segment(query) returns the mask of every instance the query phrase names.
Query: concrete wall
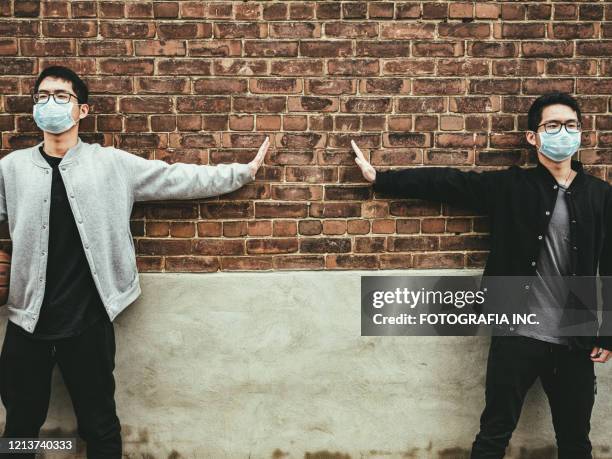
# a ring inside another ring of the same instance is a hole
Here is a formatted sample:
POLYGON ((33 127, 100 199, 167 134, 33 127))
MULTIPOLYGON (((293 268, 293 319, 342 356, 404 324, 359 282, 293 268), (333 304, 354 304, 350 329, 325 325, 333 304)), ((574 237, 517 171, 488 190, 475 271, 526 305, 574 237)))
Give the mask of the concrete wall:
MULTIPOLYGON (((141 274, 143 295, 116 319, 117 363, 116 373, 118 413, 122 423, 126 456, 137 458, 304 458, 329 459, 366 458, 467 458, 484 402, 484 380, 488 337, 360 337, 360 275, 450 274, 454 271, 364 271, 185 274, 141 274)), ((554 456, 554 438, 547 402, 538 381, 529 394, 508 457, 526 459, 545 459, 554 456)), ((599 391, 593 416, 592 440, 599 458, 610 458, 612 424, 611 363, 597 366, 599 391)), ((76 429, 71 404, 56 366, 52 399, 45 431, 68 433, 76 429)))

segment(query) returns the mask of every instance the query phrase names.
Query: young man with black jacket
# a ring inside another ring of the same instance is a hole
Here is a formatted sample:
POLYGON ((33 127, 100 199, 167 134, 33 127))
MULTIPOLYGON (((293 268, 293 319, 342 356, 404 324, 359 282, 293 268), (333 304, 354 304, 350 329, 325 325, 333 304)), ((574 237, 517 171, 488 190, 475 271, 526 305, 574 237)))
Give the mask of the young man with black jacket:
MULTIPOLYGON (((484 410, 480 419, 480 430, 472 445, 471 459, 502 458, 519 418, 526 393, 539 376, 549 401, 558 449, 558 457, 564 459, 592 458, 589 436, 591 414, 596 392, 595 362, 602 363, 610 359, 612 346, 611 289, 608 282, 603 282, 604 303, 603 320, 593 336, 564 336, 560 332, 567 304, 556 280, 576 276, 594 280, 599 273, 603 278, 612 275, 612 189, 608 183, 584 172, 581 162, 570 158, 578 151, 581 141, 581 113, 577 101, 567 93, 550 93, 536 99, 529 110, 526 140, 537 149, 538 165, 532 168, 510 167, 506 169, 482 172, 464 171, 450 167, 422 167, 399 170, 375 171, 354 142, 355 160, 367 181, 372 182, 375 192, 401 197, 440 201, 472 209, 489 217, 491 247, 482 280, 490 276, 516 276, 534 281, 525 283, 508 302, 518 302, 545 319, 539 327, 520 326, 492 336, 488 354, 484 410)), ((594 282, 587 294, 592 301, 596 294, 594 282)))
MULTIPOLYGON (((52 369, 58 364, 75 410, 79 436, 86 440, 88 459, 120 459, 122 455, 121 427, 115 405, 115 340, 113 320, 139 296, 141 291, 130 223, 133 204, 139 201, 207 198, 231 192, 254 180, 268 148, 269 140, 264 141, 257 154, 248 164, 239 163, 208 165, 147 159, 117 148, 83 141, 78 135, 80 122, 89 112, 87 85, 70 69, 58 65, 43 69, 32 90, 34 122, 43 132, 43 141, 33 146, 12 151, 0 159, 0 221, 8 221, 12 244, 12 260, 7 308, 9 318, 0 356, 0 396, 6 409, 5 438, 37 437, 46 418, 50 396, 52 369)), ((35 456, 17 453, 13 457, 25 458, 35 456)))

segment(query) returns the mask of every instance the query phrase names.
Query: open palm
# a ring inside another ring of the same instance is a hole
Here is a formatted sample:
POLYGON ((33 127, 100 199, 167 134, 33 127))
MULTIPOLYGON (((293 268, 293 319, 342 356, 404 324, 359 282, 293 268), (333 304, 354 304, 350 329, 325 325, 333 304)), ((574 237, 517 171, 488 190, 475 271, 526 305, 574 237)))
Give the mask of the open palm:
POLYGON ((261 145, 255 158, 248 163, 249 167, 250 167, 251 175, 254 179, 259 168, 263 162, 266 154, 269 147, 270 142, 269 140, 269 136, 267 136, 264 141, 261 145))
POLYGON ((351 141, 352 148, 356 154, 355 161, 360 168, 363 175, 366 180, 370 182, 375 182, 376 176, 376 171, 374 168, 365 157, 362 152, 354 141, 351 141))

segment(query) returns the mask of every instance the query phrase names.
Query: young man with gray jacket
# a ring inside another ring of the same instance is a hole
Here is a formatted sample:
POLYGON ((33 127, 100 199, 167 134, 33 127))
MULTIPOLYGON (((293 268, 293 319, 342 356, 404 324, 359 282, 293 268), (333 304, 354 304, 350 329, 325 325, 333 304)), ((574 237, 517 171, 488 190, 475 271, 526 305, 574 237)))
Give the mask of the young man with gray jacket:
POLYGON ((116 413, 114 376, 115 342, 113 320, 141 294, 130 223, 133 202, 152 200, 198 199, 231 192, 254 180, 270 144, 267 137, 254 159, 247 164, 236 163, 213 166, 145 159, 117 148, 82 141, 78 134, 80 120, 86 117, 89 111, 87 86, 71 69, 54 65, 43 70, 36 80, 32 93, 34 121, 44 133, 44 140, 32 147, 12 151, 0 160, 0 221, 8 221, 12 245, 12 259, 7 307, 9 319, 0 356, 0 395, 6 410, 5 438, 37 437, 47 415, 53 366, 58 364, 74 407, 80 436, 87 442, 87 458, 117 459, 122 457, 121 426, 116 413))

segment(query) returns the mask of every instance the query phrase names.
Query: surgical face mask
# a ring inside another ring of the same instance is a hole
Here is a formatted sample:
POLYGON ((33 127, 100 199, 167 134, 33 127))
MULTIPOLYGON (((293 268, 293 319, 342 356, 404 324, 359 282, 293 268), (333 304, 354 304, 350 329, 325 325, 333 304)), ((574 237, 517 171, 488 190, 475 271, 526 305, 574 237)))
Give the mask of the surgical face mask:
POLYGON ((578 149, 581 143, 581 132, 567 132, 563 125, 561 129, 557 134, 550 134, 546 132, 538 132, 541 145, 539 151, 548 158, 556 162, 562 161, 573 155, 578 149))
POLYGON ((45 104, 34 104, 33 115, 35 121, 37 125, 41 130, 57 134, 66 131, 76 124, 71 114, 73 106, 73 102, 63 103, 64 104, 57 103, 52 96, 45 104))

